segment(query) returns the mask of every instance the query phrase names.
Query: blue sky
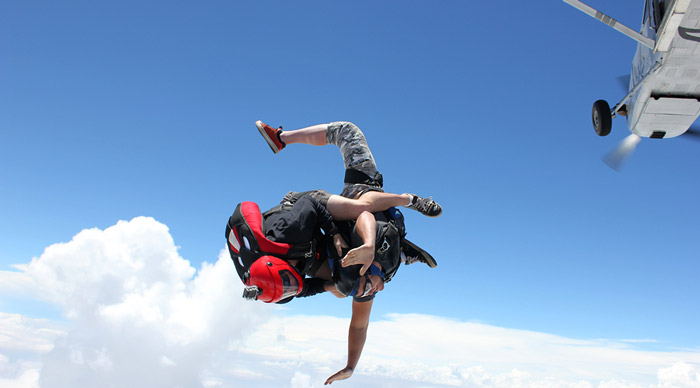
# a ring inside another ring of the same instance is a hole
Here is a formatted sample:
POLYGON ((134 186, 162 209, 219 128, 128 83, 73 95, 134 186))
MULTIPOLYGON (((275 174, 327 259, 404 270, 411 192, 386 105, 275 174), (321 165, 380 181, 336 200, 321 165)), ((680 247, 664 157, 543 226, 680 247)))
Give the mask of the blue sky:
MULTIPOLYGON (((274 156, 254 128, 255 119, 288 129, 339 120, 354 121, 366 134, 388 191, 431 195, 445 208, 442 217, 433 220, 406 209, 408 237, 432 253, 440 265, 435 269, 416 266, 404 267, 374 303, 373 320, 392 314, 420 314, 583 340, 633 340, 638 351, 699 350, 698 217, 698 143, 681 139, 645 140, 619 174, 605 166, 599 159, 629 133, 622 119, 616 119, 610 137, 598 139, 590 124, 591 104, 600 97, 614 103, 625 94, 616 79, 628 73, 637 43, 559 1, 534 2, 418 1, 292 2, 272 1, 32 2, 1 1, 0 6, 0 215, 0 270, 12 273, 53 244, 68 242, 83 229, 107 229, 120 221, 146 215, 167 226, 180 256, 195 268, 216 261, 224 244, 224 223, 239 201, 254 200, 263 208, 273 207, 286 191, 320 188, 339 193, 344 169, 336 148, 293 145, 274 156)), ((0 301, 0 311, 33 319, 63 320, 67 312, 45 300, 7 293, 0 301)), ((279 313, 289 318, 320 314, 348 318, 350 304, 326 295, 292 303, 279 313)), ((641 21, 642 1, 587 1, 635 29, 641 21)))

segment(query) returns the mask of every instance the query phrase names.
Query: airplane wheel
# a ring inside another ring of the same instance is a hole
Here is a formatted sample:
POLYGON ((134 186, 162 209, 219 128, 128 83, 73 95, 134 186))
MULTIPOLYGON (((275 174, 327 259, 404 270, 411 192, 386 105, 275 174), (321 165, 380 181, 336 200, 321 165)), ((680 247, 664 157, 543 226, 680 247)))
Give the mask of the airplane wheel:
POLYGON ((596 132, 599 136, 606 136, 610 133, 612 124, 612 117, 609 105, 605 100, 598 100, 593 104, 592 113, 592 120, 594 128, 596 132))

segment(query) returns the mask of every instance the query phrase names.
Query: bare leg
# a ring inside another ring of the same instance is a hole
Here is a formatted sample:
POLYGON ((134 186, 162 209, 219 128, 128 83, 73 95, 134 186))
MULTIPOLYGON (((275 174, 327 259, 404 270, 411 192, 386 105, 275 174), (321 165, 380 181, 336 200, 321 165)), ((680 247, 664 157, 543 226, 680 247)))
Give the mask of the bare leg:
MULTIPOLYGON (((335 195, 331 196, 326 207, 336 220, 355 220, 364 210, 372 213, 386 210, 391 207, 409 205, 411 201, 411 196, 406 194, 397 194, 371 191, 365 193, 355 200, 335 195)), ((327 145, 327 132, 329 124, 319 124, 303 128, 289 131, 282 131, 279 137, 286 144, 290 144, 299 143, 320 146, 327 145)))
POLYGON ((287 144, 291 144, 298 143, 322 146, 327 144, 326 137, 326 131, 329 124, 320 124, 312 126, 290 131, 283 130, 279 137, 281 141, 287 144))
POLYGON ((359 199, 350 199, 336 195, 330 197, 326 206, 335 220, 354 220, 364 211, 372 213, 386 210, 392 207, 409 205, 411 198, 408 194, 398 194, 372 191, 364 193, 359 199))
POLYGON ((362 194, 358 199, 362 201, 370 202, 371 206, 370 212, 384 211, 392 207, 401 206, 406 206, 410 204, 412 197, 408 194, 399 194, 374 191, 369 191, 362 194))
MULTIPOLYGON (((329 141, 340 148, 346 169, 351 168, 362 172, 371 177, 378 175, 373 157, 370 152, 363 134, 354 124, 346 122, 338 122, 332 124, 319 124, 295 130, 276 132, 272 135, 268 134, 268 143, 271 143, 270 137, 278 136, 284 144, 278 145, 269 144, 275 153, 286 144, 292 144, 299 143, 320 146, 327 145, 329 141)), ((441 207, 430 198, 423 198, 406 194, 398 194, 370 191, 361 195, 355 203, 343 197, 331 197, 327 207, 336 220, 353 220, 364 211, 374 212, 383 211, 395 206, 407 206, 424 214, 433 217, 439 216, 442 211, 441 207)), ((353 191, 346 192, 350 184, 346 184, 342 194, 349 197, 354 195, 353 191)))

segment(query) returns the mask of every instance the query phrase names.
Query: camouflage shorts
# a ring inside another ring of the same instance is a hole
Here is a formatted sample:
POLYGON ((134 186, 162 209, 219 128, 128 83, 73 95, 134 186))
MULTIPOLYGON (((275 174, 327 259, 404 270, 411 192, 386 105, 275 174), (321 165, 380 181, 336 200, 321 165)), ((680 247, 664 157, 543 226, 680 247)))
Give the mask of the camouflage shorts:
POLYGON ((353 169, 361 172, 367 175, 368 177, 377 181, 375 184, 349 183, 345 183, 341 196, 349 198, 355 198, 368 191, 383 191, 381 183, 381 174, 378 172, 375 161, 362 131, 355 125, 349 122, 334 122, 328 125, 326 133, 326 140, 328 144, 333 144, 338 146, 343 157, 344 165, 346 170, 353 169))

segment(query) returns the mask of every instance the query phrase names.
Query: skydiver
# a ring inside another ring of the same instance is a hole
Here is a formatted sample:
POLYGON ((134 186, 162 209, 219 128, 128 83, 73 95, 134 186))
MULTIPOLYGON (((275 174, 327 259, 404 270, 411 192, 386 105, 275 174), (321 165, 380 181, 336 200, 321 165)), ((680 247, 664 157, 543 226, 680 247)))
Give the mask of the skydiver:
MULTIPOLYGON (((406 262, 407 252, 416 253, 415 261, 421 261, 432 267, 436 266, 434 259, 404 238, 405 232, 402 215, 398 220, 376 220, 366 207, 359 213, 347 210, 354 204, 342 201, 335 202, 331 196, 325 203, 331 213, 338 213, 338 219, 357 219, 348 238, 355 254, 347 254, 333 270, 336 292, 346 296, 353 296, 352 314, 348 339, 348 359, 345 367, 328 378, 324 385, 351 377, 359 359, 364 345, 374 296, 379 291, 383 290, 385 281, 390 280, 402 261, 406 262)), ((375 211, 398 205, 409 207, 431 217, 440 216, 442 207, 430 198, 423 198, 410 194, 399 195, 383 192, 383 176, 379 172, 364 135, 358 127, 349 122, 336 122, 311 126, 291 131, 283 131, 258 121, 255 125, 275 154, 288 144, 301 143, 320 146, 330 144, 337 145, 341 152, 346 170, 342 197, 363 201, 368 208, 375 211)), ((321 199, 328 193, 318 191, 302 193, 308 195, 320 195, 321 199)), ((290 193, 290 200, 295 200, 295 193, 290 193)))

